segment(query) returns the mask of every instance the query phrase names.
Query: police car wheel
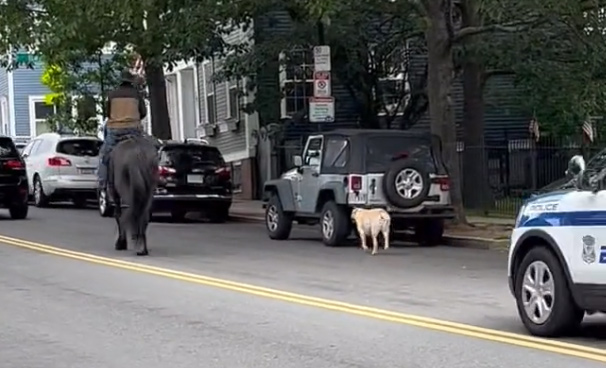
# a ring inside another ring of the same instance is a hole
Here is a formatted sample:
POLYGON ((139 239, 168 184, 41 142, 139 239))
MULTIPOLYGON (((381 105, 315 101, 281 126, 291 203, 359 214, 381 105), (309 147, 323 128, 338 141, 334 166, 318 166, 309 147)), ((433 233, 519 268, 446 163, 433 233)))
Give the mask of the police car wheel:
POLYGON ((579 309, 574 302, 568 283, 561 264, 552 251, 543 246, 537 246, 530 250, 523 259, 515 274, 515 293, 518 312, 523 323, 527 329, 532 335, 544 337, 559 337, 567 334, 578 328, 584 316, 584 311, 579 309))

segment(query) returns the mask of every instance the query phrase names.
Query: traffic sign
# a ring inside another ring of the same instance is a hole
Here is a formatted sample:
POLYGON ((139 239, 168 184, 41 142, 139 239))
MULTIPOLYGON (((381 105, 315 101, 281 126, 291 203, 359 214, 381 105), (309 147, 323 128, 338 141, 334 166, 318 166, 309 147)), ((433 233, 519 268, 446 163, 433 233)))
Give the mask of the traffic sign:
POLYGON ((329 46, 315 46, 313 50, 314 58, 314 71, 331 71, 331 54, 329 46))
POLYGON ((335 118, 334 98, 330 97, 310 97, 309 112, 309 118, 310 122, 334 122, 335 118))
POLYGON ((331 87, 330 72, 318 72, 317 70, 314 74, 314 97, 331 97, 331 87))

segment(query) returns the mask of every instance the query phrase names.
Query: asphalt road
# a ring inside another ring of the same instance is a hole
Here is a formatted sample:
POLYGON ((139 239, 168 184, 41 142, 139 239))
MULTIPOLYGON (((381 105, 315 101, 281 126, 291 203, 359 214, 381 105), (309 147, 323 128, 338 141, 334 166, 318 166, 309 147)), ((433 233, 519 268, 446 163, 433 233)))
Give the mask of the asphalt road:
MULTIPOLYGON (((500 367, 520 365, 567 367, 581 363, 586 367, 597 367, 600 363, 452 334, 258 297, 221 289, 87 263, 9 246, 0 246, 0 368, 141 366, 204 367, 433 367, 449 365, 455 367, 500 367)), ((153 222, 149 232, 151 257, 143 259, 113 251, 114 225, 112 219, 101 219, 94 210, 52 209, 32 209, 29 221, 12 221, 0 216, 0 234, 73 250, 221 278, 394 311, 449 320, 500 330, 524 333, 506 284, 505 271, 506 254, 441 247, 430 249, 407 247, 394 248, 372 258, 355 247, 328 249, 318 243, 315 231, 305 228, 295 230, 292 242, 268 241, 262 226, 255 224, 221 224, 153 222)), ((599 316, 590 319, 579 335, 568 339, 575 343, 606 349, 605 319, 599 316)))

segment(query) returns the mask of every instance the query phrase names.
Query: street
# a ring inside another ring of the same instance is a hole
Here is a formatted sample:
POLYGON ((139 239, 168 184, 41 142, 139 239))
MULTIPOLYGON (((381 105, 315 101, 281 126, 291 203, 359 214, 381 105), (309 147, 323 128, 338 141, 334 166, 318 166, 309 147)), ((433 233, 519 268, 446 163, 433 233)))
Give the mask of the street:
POLYGON ((580 364, 594 368, 606 361, 606 319, 602 316, 589 317, 579 335, 565 339, 576 347, 526 337, 507 286, 505 253, 443 247, 432 248, 396 247, 371 258, 356 247, 326 248, 319 242, 316 228, 296 228, 290 242, 269 241, 262 224, 244 223, 213 224, 199 223, 172 223, 168 219, 156 218, 149 231, 150 258, 136 258, 131 251, 120 254, 113 250, 114 220, 101 218, 94 209, 75 210, 68 206, 48 209, 31 208, 29 220, 12 222, 4 213, 0 218, 0 298, 2 307, 0 335, 0 368, 68 367, 264 367, 441 367, 509 367, 517 365, 567 367, 580 364), (442 321, 448 321, 485 328, 475 329, 442 321), (89 255, 123 260, 118 262, 89 255))

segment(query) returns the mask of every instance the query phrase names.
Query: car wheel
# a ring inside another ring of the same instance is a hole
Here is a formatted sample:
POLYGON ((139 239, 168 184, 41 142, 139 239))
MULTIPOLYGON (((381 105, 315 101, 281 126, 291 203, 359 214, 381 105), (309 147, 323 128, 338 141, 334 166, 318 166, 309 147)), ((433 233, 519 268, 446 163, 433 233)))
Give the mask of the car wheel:
POLYGON ((36 207, 42 208, 48 206, 49 202, 49 199, 44 192, 44 191, 40 177, 37 174, 34 179, 34 203, 36 207))
POLYGON ((18 204, 12 205, 9 208, 9 213, 12 219, 17 220, 19 220, 26 219, 28 214, 28 209, 29 207, 27 203, 22 203, 18 204))
POLYGON ((515 275, 515 294, 518 311, 524 325, 532 335, 544 337, 558 337, 573 331, 578 328, 584 316, 584 312, 575 304, 562 266, 552 251, 542 246, 532 248, 523 259, 515 275))
POLYGON ((436 246, 440 244, 443 238, 444 228, 444 221, 441 219, 429 219, 427 220, 423 220, 416 224, 415 229, 415 237, 419 245, 426 246, 436 246))
POLYGON ((340 206, 333 201, 330 201, 324 204, 321 214, 320 222, 322 239, 324 244, 328 246, 337 246, 343 243, 351 232, 351 221, 346 209, 342 206, 340 206))
POLYGON ((217 208, 210 211, 209 211, 207 215, 211 223, 225 223, 229 218, 229 207, 217 207, 217 208))
POLYGON ((98 209, 101 217, 111 217, 113 214, 113 207, 109 200, 106 189, 100 189, 98 192, 98 209))
POLYGON ((278 196, 274 194, 270 199, 266 207, 265 220, 267 230, 270 238, 276 240, 284 240, 288 239, 292 229, 293 219, 292 214, 284 212, 282 205, 278 196))
MULTIPOLYGON (((183 222, 185 219, 187 212, 187 211, 179 209, 175 209, 171 210, 171 217, 173 221, 178 222, 183 222)), ((151 217, 151 212, 150 214, 150 219, 151 217)))

